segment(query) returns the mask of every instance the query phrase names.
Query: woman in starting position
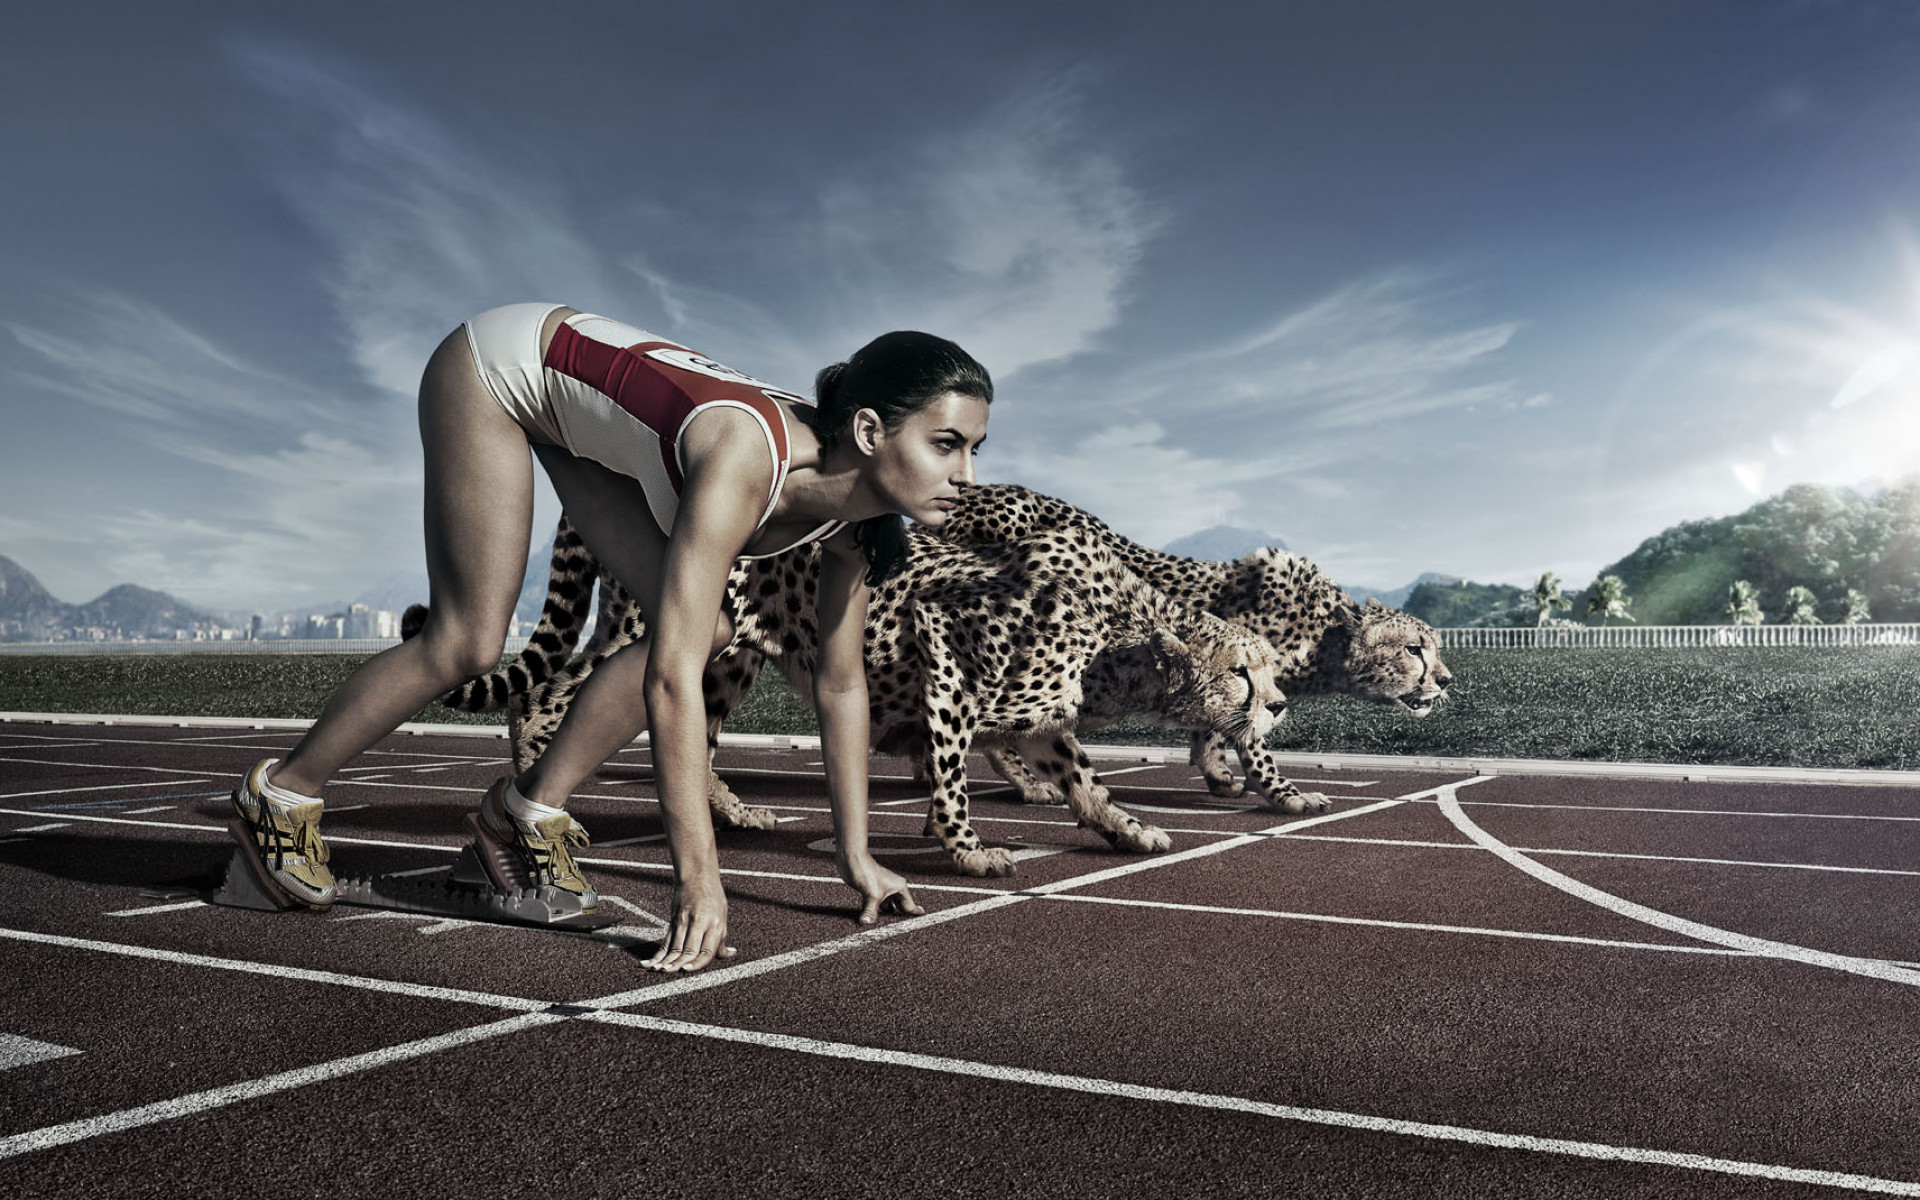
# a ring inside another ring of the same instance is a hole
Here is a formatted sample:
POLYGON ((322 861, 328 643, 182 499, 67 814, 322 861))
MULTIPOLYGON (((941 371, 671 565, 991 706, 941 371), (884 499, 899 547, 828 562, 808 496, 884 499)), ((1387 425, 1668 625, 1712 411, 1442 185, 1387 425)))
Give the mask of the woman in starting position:
POLYGON ((290 902, 325 908, 336 896, 319 827, 322 787, 341 767, 450 688, 496 668, 520 585, 533 512, 532 447, 587 548, 640 604, 649 637, 616 650, 588 679, 545 752, 524 775, 497 780, 467 822, 496 886, 537 888, 550 905, 591 912, 598 897, 569 854, 587 835, 564 810, 572 791, 617 750, 647 729, 676 883, 667 938, 646 966, 691 972, 732 951, 708 803, 703 668, 733 634, 723 601, 733 560, 821 542, 820 655, 814 682, 841 877, 861 894, 863 924, 885 909, 920 913, 902 877, 880 866, 867 849, 868 708, 862 640, 869 589, 904 565, 904 517, 939 526, 962 488, 973 484, 972 456, 984 438, 993 386, 986 370, 951 341, 918 332, 887 333, 816 376, 816 405, 632 326, 547 303, 490 309, 445 338, 429 360, 419 394, 431 611, 419 635, 366 661, 332 696, 319 720, 284 759, 257 763, 232 796, 257 854, 249 861, 260 884, 290 902))

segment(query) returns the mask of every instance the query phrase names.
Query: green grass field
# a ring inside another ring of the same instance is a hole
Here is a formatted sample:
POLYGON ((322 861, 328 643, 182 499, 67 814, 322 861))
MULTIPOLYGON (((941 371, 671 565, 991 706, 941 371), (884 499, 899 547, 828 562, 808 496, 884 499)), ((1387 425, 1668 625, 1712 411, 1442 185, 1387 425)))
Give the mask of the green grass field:
MULTIPOLYGON (((1445 656, 1456 678, 1450 701, 1424 720, 1343 697, 1301 699, 1270 744, 1277 749, 1323 752, 1484 756, 1582 760, 1920 769, 1920 646, 1852 649, 1455 650, 1445 656)), ((313 717, 358 660, 347 656, 207 654, 116 655, 0 656, 0 710, 220 716, 313 717)), ((816 733, 812 709, 771 669, 726 726, 735 733, 816 733)), ((1089 742, 1183 745, 1182 735, 1130 721, 1088 735, 1089 742)), ((456 713, 434 704, 418 714, 421 721, 495 723, 499 717, 456 713)))

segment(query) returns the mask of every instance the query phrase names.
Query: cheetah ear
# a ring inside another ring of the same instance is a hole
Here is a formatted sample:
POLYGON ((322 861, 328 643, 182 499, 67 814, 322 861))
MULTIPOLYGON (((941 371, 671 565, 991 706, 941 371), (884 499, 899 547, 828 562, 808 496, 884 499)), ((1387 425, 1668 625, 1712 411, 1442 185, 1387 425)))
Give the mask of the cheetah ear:
POLYGON ((1359 606, 1351 602, 1338 604, 1335 610, 1335 617, 1339 624, 1350 632, 1358 629, 1361 622, 1362 612, 1359 606))

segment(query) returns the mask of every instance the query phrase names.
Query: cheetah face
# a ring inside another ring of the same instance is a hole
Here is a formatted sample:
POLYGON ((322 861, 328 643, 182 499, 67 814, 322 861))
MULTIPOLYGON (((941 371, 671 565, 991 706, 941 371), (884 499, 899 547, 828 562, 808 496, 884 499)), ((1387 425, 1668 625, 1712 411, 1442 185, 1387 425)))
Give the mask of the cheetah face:
POLYGON ((1437 636, 1427 623, 1371 600, 1350 627, 1352 631, 1347 666, 1355 695, 1396 706, 1415 717, 1425 717, 1445 695, 1452 678, 1441 659, 1437 636))
POLYGON ((1288 702, 1277 683, 1278 654, 1266 640, 1239 626, 1205 614, 1184 643, 1166 629, 1155 633, 1155 652, 1170 683, 1167 715, 1192 727, 1213 729, 1238 744, 1263 741, 1286 712, 1288 702))

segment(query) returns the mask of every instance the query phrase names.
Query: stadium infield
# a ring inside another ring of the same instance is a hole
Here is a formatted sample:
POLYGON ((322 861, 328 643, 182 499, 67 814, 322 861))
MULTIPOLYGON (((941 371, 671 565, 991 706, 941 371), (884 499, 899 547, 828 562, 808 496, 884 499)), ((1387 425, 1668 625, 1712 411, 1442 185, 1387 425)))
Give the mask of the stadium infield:
MULTIPOLYGON (((776 810, 776 829, 719 835, 738 960, 689 977, 660 977, 637 967, 657 941, 670 880, 644 743, 621 753, 575 801, 596 842, 583 859, 623 924, 595 934, 563 934, 364 909, 272 915, 207 905, 228 855, 226 793, 247 764, 291 746, 298 729, 0 721, 0 955, 10 986, 0 1030, 0 1190, 11 1196, 333 1195, 427 1189, 451 1195, 1115 1195, 1153 1188, 1193 1196, 1779 1196, 1920 1193, 1920 790, 1911 777, 1762 772, 1693 780, 1485 763, 1320 757, 1297 781, 1335 797, 1331 813, 1298 817, 1205 795, 1182 754, 1124 748, 1100 764, 1117 803, 1173 834, 1170 854, 1120 856, 1054 808, 1019 806, 976 759, 972 806, 983 838, 1018 850, 1012 879, 963 880, 921 830, 925 793, 888 759, 873 766, 874 848, 908 877, 928 915, 859 930, 848 889, 835 878, 819 756, 803 738, 728 744, 718 766, 744 800, 776 810)), ((328 789, 327 831, 341 872, 435 871, 459 850, 459 819, 504 764, 498 739, 430 730, 388 738, 328 789)))

